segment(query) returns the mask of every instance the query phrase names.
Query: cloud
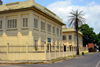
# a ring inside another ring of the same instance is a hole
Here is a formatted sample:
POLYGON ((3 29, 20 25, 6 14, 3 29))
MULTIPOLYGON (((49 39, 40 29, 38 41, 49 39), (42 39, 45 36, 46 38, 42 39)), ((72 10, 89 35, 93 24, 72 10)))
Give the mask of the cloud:
POLYGON ((55 13, 61 18, 63 19, 63 22, 67 24, 68 20, 68 15, 70 14, 67 14, 73 10, 71 9, 75 10, 79 9, 77 10, 82 11, 86 14, 85 15, 84 17, 86 18, 86 23, 91 27, 93 27, 95 32, 98 33, 100 32, 99 29, 100 25, 99 21, 100 23, 100 18, 99 20, 100 16, 100 5, 98 4, 94 1, 93 1, 90 3, 89 3, 85 6, 74 5, 72 4, 72 0, 67 0, 63 1, 58 1, 50 4, 46 7, 55 13))
POLYGON ((93 2, 86 4, 89 6, 93 6, 97 4, 95 1, 91 1, 93 2))

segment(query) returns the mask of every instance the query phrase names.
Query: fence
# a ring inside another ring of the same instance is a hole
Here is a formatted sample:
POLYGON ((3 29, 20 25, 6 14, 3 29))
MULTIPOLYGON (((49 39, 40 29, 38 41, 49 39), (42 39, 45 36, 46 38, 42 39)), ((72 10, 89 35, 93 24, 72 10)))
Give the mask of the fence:
MULTIPOLYGON (((51 46, 51 44, 46 45, 48 46, 30 46, 32 45, 28 46, 29 45, 15 46, 10 45, 4 46, 0 46, 0 60, 27 60, 25 61, 30 60, 49 60, 58 58, 63 57, 70 56, 71 55, 75 55, 76 53, 76 47, 72 47, 62 46, 55 46, 57 45, 51 46)), ((88 49, 85 47, 80 47, 80 54, 82 52, 86 52, 87 51, 88 53, 88 49)))

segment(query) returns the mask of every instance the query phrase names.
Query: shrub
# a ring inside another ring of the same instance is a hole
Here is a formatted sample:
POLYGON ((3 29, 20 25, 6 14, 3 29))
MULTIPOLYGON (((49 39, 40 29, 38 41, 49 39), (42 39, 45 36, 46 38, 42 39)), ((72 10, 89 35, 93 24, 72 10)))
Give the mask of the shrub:
POLYGON ((38 49, 39 48, 35 47, 35 51, 38 51, 38 49))
POLYGON ((84 52, 82 52, 82 55, 84 55, 84 52))

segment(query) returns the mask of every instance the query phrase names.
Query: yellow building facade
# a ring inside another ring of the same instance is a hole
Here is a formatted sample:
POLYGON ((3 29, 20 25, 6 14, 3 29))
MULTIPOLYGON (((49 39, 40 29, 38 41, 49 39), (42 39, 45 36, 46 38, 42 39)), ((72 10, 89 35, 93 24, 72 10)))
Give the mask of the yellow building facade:
MULTIPOLYGON (((76 30, 73 28, 68 28, 64 27, 62 28, 63 36, 63 41, 64 45, 75 47, 77 47, 77 37, 76 30)), ((79 45, 81 47, 83 47, 83 35, 79 30, 78 33, 79 45)))
MULTIPOLYGON (((64 47, 62 37, 62 26, 65 25, 62 20, 56 14, 52 12, 48 9, 44 7, 39 4, 35 3, 34 0, 30 0, 22 2, 7 3, 9 4, 0 5, 0 60, 27 60, 47 60, 56 59, 62 57, 70 56, 71 55, 75 55, 76 53, 76 51, 70 51, 69 49, 64 52, 64 47)), ((65 41, 64 44, 66 44, 65 41)), ((65 34, 64 32, 63 34, 65 34)))
POLYGON ((46 8, 34 2, 34 0, 27 0, 29 1, 19 2, 12 3, 1 5, 0 6, 0 46, 2 46, 7 45, 7 44, 16 46, 20 45, 20 46, 28 44, 29 45, 42 46, 40 45, 44 46, 44 44, 42 43, 46 43, 46 45, 49 41, 50 42, 52 46, 53 44, 53 43, 57 45, 57 43, 62 44, 62 25, 64 25, 64 24, 60 18, 55 14, 46 8))

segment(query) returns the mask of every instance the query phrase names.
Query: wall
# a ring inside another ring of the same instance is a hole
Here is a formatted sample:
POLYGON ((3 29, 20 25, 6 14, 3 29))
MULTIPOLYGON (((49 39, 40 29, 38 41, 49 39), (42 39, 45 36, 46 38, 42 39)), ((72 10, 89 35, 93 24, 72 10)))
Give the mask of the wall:
POLYGON ((75 34, 71 33, 67 32, 69 33, 64 33, 62 34, 66 36, 66 40, 63 40, 64 45, 65 45, 69 46, 74 45, 73 35, 75 34), (72 37, 71 41, 70 39, 69 41, 69 35, 73 36, 72 37))
MULTIPOLYGON (((77 37, 75 32, 63 32, 63 35, 66 36, 66 40, 63 40, 64 45, 71 46, 69 45, 76 46, 77 46, 77 37), (70 39, 69 41, 69 35, 73 36, 72 37, 71 41, 70 39)), ((79 44, 81 48, 83 46, 83 42, 82 38, 83 40, 82 35, 79 34, 78 36, 79 38, 79 44)))
MULTIPOLYGON (((34 40, 37 39, 38 41, 38 46, 41 46, 41 41, 44 41, 47 45, 48 41, 47 38, 51 38, 51 44, 52 46, 54 42, 55 45, 57 45, 57 41, 59 41, 59 44, 63 45, 62 44, 62 35, 60 35, 60 29, 62 29, 62 26, 59 24, 58 24, 53 21, 52 21, 45 17, 41 15, 36 12, 30 10, 30 11, 17 12, 13 13, 5 14, 0 15, 0 17, 3 21, 3 27, 1 31, 0 32, 0 43, 1 41, 0 46, 4 45, 3 46, 8 44, 9 42, 9 45, 19 46, 28 44, 29 45, 34 45, 34 40), (8 19, 11 18, 16 18, 18 23, 17 24, 17 28, 15 29, 7 29, 7 19, 8 19), (28 19, 28 26, 27 28, 23 28, 22 25, 22 19, 27 17, 28 19), (37 17, 38 19, 38 27, 36 30, 34 27, 34 18, 37 17), (41 21, 45 21, 45 31, 41 31, 41 21), (47 29, 47 24, 50 24, 51 26, 51 32, 49 32, 47 31, 48 27, 47 29), (52 26, 55 26, 55 34, 53 34, 52 30, 52 26), (59 28, 59 35, 57 35, 56 28, 59 28)), ((40 49, 41 51, 41 48, 40 49)))
MULTIPOLYGON (((36 60, 48 60, 57 59, 58 58, 71 56, 76 55, 76 47, 71 47, 71 50, 69 46, 68 48, 66 45, 66 51, 64 51, 64 47, 64 46, 58 46, 59 48, 57 49, 59 50, 51 50, 53 49, 49 50, 51 49, 47 50, 46 51, 47 46, 45 44, 43 51, 36 50, 38 51, 34 50, 34 51, 29 49, 34 48, 34 46, 29 46, 25 45, 27 46, 5 46, 1 47, 0 45, 0 60, 3 60, 16 61, 16 60, 19 61, 17 60, 21 61, 36 60), (61 47, 62 47, 63 50, 61 50, 61 47), (19 50, 22 49, 24 50, 19 50)), ((88 49, 85 47, 80 47, 79 50, 80 54, 82 54, 82 52, 88 52, 88 49)), ((56 49, 57 46, 55 46, 54 45, 54 49, 56 49)), ((53 47, 52 46, 51 47, 49 43, 49 48, 53 47)))

